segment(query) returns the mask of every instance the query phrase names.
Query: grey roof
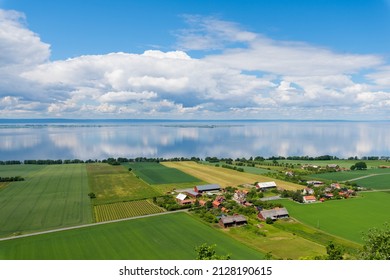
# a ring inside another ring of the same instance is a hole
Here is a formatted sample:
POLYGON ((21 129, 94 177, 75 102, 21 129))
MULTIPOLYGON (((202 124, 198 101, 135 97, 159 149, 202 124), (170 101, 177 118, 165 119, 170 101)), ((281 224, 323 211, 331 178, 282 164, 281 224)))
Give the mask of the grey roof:
POLYGON ((268 210, 264 210, 260 211, 261 215, 266 219, 267 218, 276 219, 281 216, 284 216, 289 215, 289 214, 286 208, 273 208, 275 209, 268 210))
POLYGON ((225 216, 221 218, 222 222, 225 224, 240 222, 245 222, 247 221, 246 217, 245 217, 241 215, 235 215, 233 216, 225 216))
POLYGON ((194 191, 194 190, 189 189, 189 190, 184 191, 186 192, 186 193, 191 195, 194 196, 198 196, 199 194, 199 193, 194 191))
POLYGON ((195 187, 199 190, 197 191, 206 191, 215 190, 219 190, 221 189, 220 185, 216 184, 210 184, 206 185, 197 186, 195 187))

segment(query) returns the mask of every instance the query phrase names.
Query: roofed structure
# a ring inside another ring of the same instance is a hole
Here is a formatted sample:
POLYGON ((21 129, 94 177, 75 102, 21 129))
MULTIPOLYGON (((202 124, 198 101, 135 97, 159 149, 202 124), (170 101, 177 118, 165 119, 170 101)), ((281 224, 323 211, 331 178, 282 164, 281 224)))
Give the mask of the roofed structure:
POLYGON ((259 212, 258 217, 263 220, 267 220, 265 219, 270 218, 273 220, 281 219, 282 218, 288 218, 289 216, 289 214, 286 208, 276 208, 268 210, 263 210, 259 212))
POLYGON ((271 188, 276 188, 277 186, 275 182, 273 181, 269 182, 264 182, 260 183, 260 182, 256 184, 256 188, 259 189, 263 190, 271 188))
POLYGON ((216 184, 209 184, 207 185, 195 186, 194 189, 194 191, 199 193, 211 191, 217 191, 221 190, 221 189, 220 185, 216 184))
POLYGON ((231 216, 224 216, 219 220, 219 224, 223 227, 225 228, 235 226, 243 225, 247 224, 247 219, 245 216, 241 215, 235 215, 231 216))

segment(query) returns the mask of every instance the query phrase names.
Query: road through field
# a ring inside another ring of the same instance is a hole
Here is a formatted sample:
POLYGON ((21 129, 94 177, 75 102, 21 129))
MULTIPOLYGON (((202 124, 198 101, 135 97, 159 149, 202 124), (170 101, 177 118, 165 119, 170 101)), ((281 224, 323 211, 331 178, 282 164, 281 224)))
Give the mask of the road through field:
POLYGON ((171 214, 181 212, 186 212, 189 210, 187 209, 182 209, 184 210, 171 211, 152 214, 142 216, 132 217, 121 219, 109 221, 95 223, 91 224, 87 224, 75 226, 61 228, 57 229, 49 230, 38 232, 28 234, 13 236, 2 238, 0 238, 0 242, 2 241, 15 239, 45 234, 69 230, 84 228, 97 226, 100 225, 113 223, 125 221, 130 220, 138 219, 155 216, 171 214))
POLYGON ((275 181, 278 187, 288 190, 292 190, 303 189, 303 186, 296 184, 279 180, 261 175, 246 173, 220 167, 216 167, 208 165, 199 164, 195 162, 189 161, 185 161, 181 162, 163 162, 162 164, 166 166, 178 169, 182 171, 198 178, 206 182, 219 184, 223 187, 240 185, 250 183, 248 184, 253 184, 255 182, 264 182, 275 181))

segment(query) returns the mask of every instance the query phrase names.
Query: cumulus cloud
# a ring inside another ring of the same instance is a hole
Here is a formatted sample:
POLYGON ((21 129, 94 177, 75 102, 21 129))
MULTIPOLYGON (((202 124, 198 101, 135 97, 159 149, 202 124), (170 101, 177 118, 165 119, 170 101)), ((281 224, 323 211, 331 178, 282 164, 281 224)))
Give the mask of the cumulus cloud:
POLYGON ((382 57, 375 55, 343 54, 324 48, 300 42, 277 41, 260 34, 246 30, 237 24, 210 17, 184 16, 189 28, 178 31, 178 50, 165 52, 158 50, 147 50, 140 54, 128 53, 113 53, 97 55, 86 55, 65 60, 50 61, 50 46, 40 40, 39 36, 26 27, 24 15, 17 12, 0 10, 0 74, 7 79, 0 80, 0 109, 3 116, 18 116, 107 117, 201 118, 330 118, 353 118, 364 116, 376 117, 374 108, 381 108, 382 116, 388 117, 390 99, 387 79, 390 69, 382 57), (215 51, 211 54, 195 59, 189 55, 193 50, 215 51))

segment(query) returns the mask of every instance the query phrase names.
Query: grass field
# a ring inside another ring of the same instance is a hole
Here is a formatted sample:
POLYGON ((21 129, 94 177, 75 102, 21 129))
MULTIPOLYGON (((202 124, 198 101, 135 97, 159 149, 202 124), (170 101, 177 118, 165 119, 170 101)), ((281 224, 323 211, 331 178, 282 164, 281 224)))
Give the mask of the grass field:
POLYGON ((385 222, 390 222, 390 192, 367 192, 360 193, 360 197, 344 200, 328 201, 324 203, 317 203, 305 205, 296 203, 289 200, 279 200, 288 210, 291 216, 306 224, 326 232, 358 243, 362 243, 362 233, 373 227, 382 227, 385 222))
MULTIPOLYGON (((364 161, 369 169, 372 168, 376 168, 380 166, 381 165, 390 165, 390 163, 385 161, 386 160, 352 160, 341 159, 337 160, 286 160, 277 160, 278 163, 284 163, 297 165, 298 164, 304 165, 307 164, 321 166, 325 166, 329 164, 336 164, 343 168, 350 168, 350 167, 358 162, 364 161)), ((263 162, 266 163, 272 163, 272 161, 271 160, 267 160, 263 162)))
POLYGON ((145 215, 159 213, 164 211, 161 208, 151 203, 146 200, 142 200, 138 201, 120 202, 110 204, 100 205, 94 206, 95 217, 97 222, 100 222, 113 220, 122 219, 130 217, 141 216, 145 215))
POLYGON ((6 187, 0 190, 0 236, 25 233, 47 229, 63 227, 88 223, 92 222, 92 215, 90 205, 90 200, 87 194, 89 193, 85 165, 79 164, 69 165, 31 166, 27 166, 27 172, 25 181, 9 183, 6 187))
POLYGON ((349 181, 354 182, 361 186, 369 188, 381 190, 386 189, 390 189, 390 169, 382 169, 374 168, 376 169, 358 170, 353 171, 333 172, 330 173, 316 174, 309 177, 322 180, 343 181, 349 181))
POLYGON ((289 190, 302 189, 303 186, 271 178, 265 176, 236 171, 220 167, 216 167, 207 165, 199 164, 195 162, 164 162, 163 164, 169 167, 177 168, 202 180, 209 183, 215 183, 220 185, 223 187, 231 186, 235 186, 247 183, 251 183, 252 184, 257 181, 259 182, 276 181, 277 186, 289 190))
POLYGON ((93 200, 95 205, 115 202, 135 200, 139 200, 161 195, 156 189, 150 186, 130 172, 123 166, 113 166, 106 164, 88 164, 87 168, 90 188, 95 194, 97 198, 93 200))
POLYGON ((45 168, 45 165, 26 165, 23 164, 19 165, 0 165, 0 177, 11 177, 20 176, 25 178, 31 175, 35 172, 39 171, 45 168))
MULTIPOLYGON (((280 259, 292 259, 296 260, 302 258, 320 256, 326 254, 325 246, 306 239, 296 234, 279 229, 273 225, 264 224, 260 231, 264 232, 266 236, 259 235, 245 227, 240 227, 232 228, 227 231, 227 234, 247 245, 264 252, 272 254, 273 258, 280 259)), ((279 221, 275 223, 277 224, 283 221, 279 221)))
POLYGON ((0 259, 41 259, 82 260, 87 259, 100 260, 118 259, 137 260, 148 260, 153 259, 157 260, 196 259, 195 247, 205 243, 218 245, 216 250, 218 254, 231 254, 232 259, 263 259, 264 255, 224 234, 197 220, 185 213, 170 214, 127 221, 118 222, 90 227, 16 239, 12 240, 0 241, 0 259))
POLYGON ((137 175, 143 180, 149 184, 153 185, 160 184, 185 183, 189 183, 191 182, 196 183, 202 181, 175 168, 170 168, 166 166, 159 163, 153 162, 138 162, 134 163, 128 163, 123 166, 132 168, 132 171, 137 175))
POLYGON ((379 174, 364 178, 353 181, 356 183, 360 186, 377 190, 390 190, 390 173, 386 174, 379 174))

